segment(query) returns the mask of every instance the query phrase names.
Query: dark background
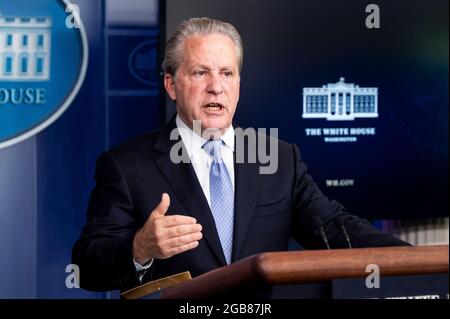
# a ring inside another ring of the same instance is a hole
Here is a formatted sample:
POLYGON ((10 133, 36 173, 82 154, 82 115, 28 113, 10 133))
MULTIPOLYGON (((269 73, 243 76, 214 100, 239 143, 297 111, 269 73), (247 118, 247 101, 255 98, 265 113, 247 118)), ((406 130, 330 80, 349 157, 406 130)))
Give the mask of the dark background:
MULTIPOLYGON (((241 82, 241 96, 235 119, 239 125, 260 128, 278 128, 280 138, 298 145, 311 174, 326 195, 343 203, 352 213, 372 219, 425 218, 448 215, 448 1, 377 1, 380 11, 380 29, 368 29, 365 24, 367 2, 354 0, 344 1, 318 0, 292 1, 250 0, 221 2, 202 0, 187 1, 171 0, 166 2, 166 8, 160 20, 165 21, 166 35, 171 33, 182 20, 191 17, 207 16, 227 21, 236 26, 244 41, 244 63, 241 82), (302 119, 302 87, 321 87, 326 84, 338 82, 340 77, 361 87, 377 87, 379 117, 374 119, 356 119, 352 121, 328 121, 324 119, 302 119), (322 137, 306 137, 305 128, 322 128, 327 127, 375 127, 376 136, 359 136, 357 143, 325 143, 322 137), (354 187, 327 187, 325 180, 355 179, 354 187)), ((175 109, 167 101, 167 119, 175 109)))

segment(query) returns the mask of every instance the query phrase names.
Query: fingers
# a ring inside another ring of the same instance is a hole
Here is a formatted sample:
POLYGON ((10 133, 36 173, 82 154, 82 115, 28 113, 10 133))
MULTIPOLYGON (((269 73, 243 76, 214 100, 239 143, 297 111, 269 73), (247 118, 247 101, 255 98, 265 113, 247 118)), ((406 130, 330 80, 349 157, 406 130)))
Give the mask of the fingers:
POLYGON ((180 225, 185 225, 196 224, 197 220, 194 218, 189 216, 179 215, 173 215, 169 216, 166 216, 158 221, 160 227, 170 227, 180 225))
POLYGON ((199 243, 198 241, 194 241, 187 244, 171 248, 169 251, 172 256, 178 254, 182 253, 189 250, 193 249, 197 247, 199 243))
MULTIPOLYGON (((176 238, 177 238, 192 234, 199 233, 201 234, 202 226, 199 224, 193 224, 191 225, 179 225, 168 228, 160 228, 155 232, 155 236, 159 242, 163 242, 166 244, 169 239, 175 238, 175 244, 169 246, 178 246, 187 242, 180 243, 176 242, 176 238)), ((197 240, 196 238, 192 240, 197 240)))
POLYGON ((170 205, 170 198, 168 194, 167 193, 163 193, 162 196, 161 201, 154 210, 153 209, 152 215, 157 216, 164 216, 166 213, 170 205))
POLYGON ((178 254, 197 247, 199 243, 199 241, 203 238, 203 234, 201 232, 201 225, 197 224, 193 225, 184 225, 176 226, 169 228, 164 236, 159 236, 159 241, 157 245, 159 249, 161 258, 169 258, 176 254, 178 254))
POLYGON ((166 238, 171 238, 178 237, 186 235, 197 232, 201 232, 202 228, 203 227, 199 224, 193 224, 189 225, 179 225, 164 229, 166 233, 163 236, 166 238))
POLYGON ((200 232, 195 232, 190 234, 169 238, 171 239, 167 240, 166 245, 172 249, 180 246, 184 246, 191 243, 200 241, 204 235, 200 232))

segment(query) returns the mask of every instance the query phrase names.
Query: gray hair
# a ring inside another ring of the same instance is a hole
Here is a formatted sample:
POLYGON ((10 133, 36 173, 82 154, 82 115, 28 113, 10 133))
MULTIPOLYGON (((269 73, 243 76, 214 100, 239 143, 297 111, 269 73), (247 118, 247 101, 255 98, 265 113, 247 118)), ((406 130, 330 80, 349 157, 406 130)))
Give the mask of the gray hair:
POLYGON ((181 23, 171 37, 167 40, 164 59, 162 66, 164 72, 174 76, 182 61, 182 57, 184 48, 184 43, 187 38, 191 36, 205 36, 213 34, 222 34, 228 36, 234 43, 237 55, 239 71, 240 74, 243 62, 243 45, 241 37, 235 27, 229 23, 205 17, 200 18, 192 18, 181 23))

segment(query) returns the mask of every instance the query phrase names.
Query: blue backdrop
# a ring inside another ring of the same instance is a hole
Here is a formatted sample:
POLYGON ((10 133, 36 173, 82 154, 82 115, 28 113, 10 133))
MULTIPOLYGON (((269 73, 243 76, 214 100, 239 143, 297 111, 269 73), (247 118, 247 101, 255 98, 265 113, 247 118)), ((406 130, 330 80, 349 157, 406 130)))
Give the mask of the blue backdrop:
MULTIPOLYGON (((90 192, 94 185, 93 177, 95 161, 100 152, 145 131, 157 128, 159 124, 159 104, 156 68, 156 46, 158 31, 157 26, 117 24, 108 23, 106 14, 107 6, 104 0, 80 0, 72 2, 79 6, 81 18, 86 29, 89 43, 89 61, 87 73, 83 86, 73 103, 58 120, 38 135, 16 145, 0 150, 0 285, 0 298, 93 298, 116 297, 117 294, 88 292, 80 289, 67 289, 66 284, 66 266, 71 263, 71 247, 78 237, 85 220, 85 212, 90 192)), ((56 58, 64 62, 66 57, 62 54, 56 58)))

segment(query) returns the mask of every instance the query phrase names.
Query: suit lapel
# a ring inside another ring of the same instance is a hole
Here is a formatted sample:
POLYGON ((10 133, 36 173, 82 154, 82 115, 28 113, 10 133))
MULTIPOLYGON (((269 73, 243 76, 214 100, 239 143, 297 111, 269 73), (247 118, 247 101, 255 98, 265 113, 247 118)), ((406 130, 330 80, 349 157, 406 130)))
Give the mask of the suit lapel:
MULTIPOLYGON (((234 261, 240 259, 242 249, 246 239, 255 208, 258 194, 258 165, 255 163, 249 163, 244 161, 244 163, 238 163, 236 157, 236 151, 234 158, 235 165, 235 216, 233 242, 233 247, 232 260, 234 261)), ((245 158, 248 159, 248 152, 256 151, 256 148, 250 147, 246 141, 238 141, 238 137, 236 137, 235 149, 237 150, 236 144, 238 143, 245 142, 245 158)))
MULTIPOLYGON (((226 265, 225 257, 223 253, 213 217, 208 204, 191 163, 184 163, 174 164, 170 157, 170 151, 172 146, 181 140, 180 136, 178 140, 170 140, 170 134, 176 127, 175 119, 172 119, 169 123, 162 128, 154 147, 154 148, 162 153, 156 160, 156 164, 172 188, 178 199, 192 217, 196 218, 203 228, 202 232, 205 240, 211 248, 221 265, 226 265)), ((183 154, 187 154, 183 143, 183 154)))

